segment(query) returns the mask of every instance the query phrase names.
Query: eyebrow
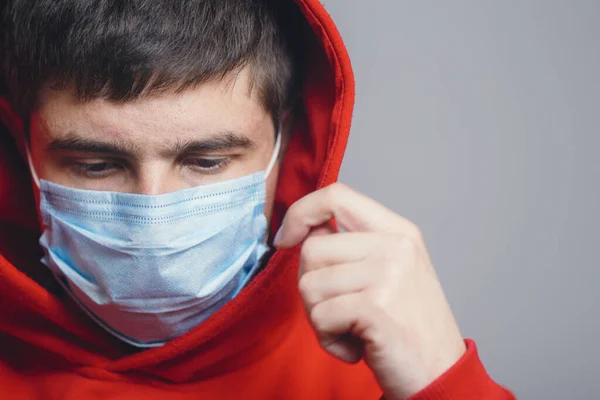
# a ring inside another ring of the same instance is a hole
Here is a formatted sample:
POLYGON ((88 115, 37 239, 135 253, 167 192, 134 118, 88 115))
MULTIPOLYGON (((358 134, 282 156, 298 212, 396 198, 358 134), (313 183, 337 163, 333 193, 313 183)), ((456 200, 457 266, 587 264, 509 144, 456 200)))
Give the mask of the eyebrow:
MULTIPOLYGON (((241 134, 228 131, 212 135, 206 138, 197 140, 179 141, 172 146, 161 149, 160 154, 163 156, 176 156, 185 152, 207 153, 237 149, 247 149, 256 147, 255 142, 241 134)), ((142 146, 133 145, 110 141, 104 141, 80 137, 75 134, 68 134, 63 138, 55 139, 50 142, 47 147, 47 151, 52 152, 76 152, 89 153, 108 154, 116 156, 131 157, 140 152, 142 146)))
POLYGON ((121 144, 114 142, 110 142, 102 141, 79 137, 74 134, 67 134, 64 138, 54 139, 48 144, 46 150, 50 152, 72 151, 73 152, 102 153, 106 153, 125 156, 130 155, 136 151, 130 146, 121 144))
POLYGON ((185 153, 207 153, 238 149, 248 149, 256 147, 256 143, 247 137, 243 135, 232 132, 224 132, 201 140, 182 141, 178 142, 173 146, 164 150, 161 154, 164 156, 174 156, 185 153))

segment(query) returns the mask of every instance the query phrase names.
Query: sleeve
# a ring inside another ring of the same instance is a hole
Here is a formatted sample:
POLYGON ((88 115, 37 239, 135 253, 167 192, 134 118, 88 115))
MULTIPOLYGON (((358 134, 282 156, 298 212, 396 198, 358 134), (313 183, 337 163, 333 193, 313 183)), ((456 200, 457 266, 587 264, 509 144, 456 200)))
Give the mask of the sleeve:
POLYGON ((513 394, 492 380, 487 373, 478 355, 477 349, 474 341, 466 339, 465 342, 467 346, 467 351, 458 362, 435 381, 418 393, 410 397, 408 400, 513 400, 517 399, 513 394))

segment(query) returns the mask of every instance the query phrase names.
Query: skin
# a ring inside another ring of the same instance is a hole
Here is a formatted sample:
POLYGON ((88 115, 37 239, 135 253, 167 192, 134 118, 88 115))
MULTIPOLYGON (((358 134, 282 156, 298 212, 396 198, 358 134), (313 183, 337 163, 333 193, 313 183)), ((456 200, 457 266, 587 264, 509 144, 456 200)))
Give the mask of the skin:
MULTIPOLYGON (((270 114, 262 106, 255 93, 251 91, 248 70, 242 70, 239 74, 221 81, 209 82, 182 92, 149 97, 125 103, 117 103, 99 99, 81 103, 69 91, 43 90, 37 108, 31 115, 30 146, 33 164, 39 178, 73 188, 157 195, 195 186, 237 178, 266 169, 273 152, 275 140, 275 127, 270 114)), ((278 172, 277 164, 267 179, 267 194, 266 215, 270 216, 278 172)))
MULTIPOLYGON (((415 225, 369 198, 341 184, 335 184, 308 195, 291 206, 274 241, 277 248, 301 247, 299 287, 309 319, 323 348, 334 356, 351 363, 363 359, 372 370, 388 400, 403 400, 423 389, 452 366, 465 352, 465 345, 428 255, 421 233, 415 225), (341 232, 329 225, 334 218, 341 232)), ((154 195, 239 177, 265 169, 273 152, 275 134, 272 119, 249 88, 248 73, 244 70, 234 79, 207 83, 179 94, 165 94, 118 105, 101 99, 80 103, 68 91, 42 91, 38 108, 31 117, 31 148, 33 164, 40 178, 74 188, 117 191, 154 195), (230 144, 232 135, 241 140, 234 147, 230 144), (222 165, 214 160, 227 160, 222 165)), ((270 216, 278 172, 276 165, 268 180, 265 215, 270 216)))
POLYGON ((388 400, 404 400, 425 388, 457 362, 466 350, 465 345, 428 255, 421 233, 415 225, 369 198, 341 184, 335 184, 303 197, 289 208, 273 244, 280 249, 301 245, 299 287, 307 313, 322 347, 337 358, 350 363, 363 359, 372 370, 388 400), (341 232, 333 228, 328 222, 334 218, 341 232))

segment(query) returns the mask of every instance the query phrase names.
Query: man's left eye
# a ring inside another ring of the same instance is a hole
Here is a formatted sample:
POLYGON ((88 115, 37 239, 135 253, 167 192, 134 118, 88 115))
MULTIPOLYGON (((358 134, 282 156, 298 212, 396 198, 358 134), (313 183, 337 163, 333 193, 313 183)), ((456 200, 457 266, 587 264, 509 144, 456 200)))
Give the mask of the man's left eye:
POLYGON ((220 158, 191 158, 185 160, 185 164, 192 168, 193 168, 202 172, 215 172, 224 167, 230 162, 230 157, 222 157, 220 158))

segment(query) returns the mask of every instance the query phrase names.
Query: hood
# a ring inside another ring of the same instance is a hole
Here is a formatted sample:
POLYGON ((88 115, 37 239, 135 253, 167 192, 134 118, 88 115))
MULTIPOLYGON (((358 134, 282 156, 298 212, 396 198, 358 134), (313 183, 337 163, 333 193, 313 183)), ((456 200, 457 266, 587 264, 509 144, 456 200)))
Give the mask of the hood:
MULTIPOLYGON (((23 137, 11 137, 10 132, 20 131, 6 125, 14 122, 5 115, 0 115, 6 126, 0 125, 0 336, 7 335, 38 349, 58 364, 70 363, 82 366, 101 366, 105 374, 117 376, 130 372, 156 377, 166 381, 184 381, 192 378, 212 375, 241 366, 271 348, 291 330, 295 316, 302 312, 297 286, 298 249, 275 252, 265 269, 237 296, 210 318, 189 332, 161 347, 135 352, 108 334, 91 320, 58 289, 48 269, 39 262, 42 252, 37 242, 40 235, 31 180, 23 155, 23 137)), ((271 226, 272 233, 276 231, 288 207, 298 199, 313 191, 336 181, 349 133, 354 97, 354 82, 348 55, 339 34, 330 17, 318 0, 296 0, 297 12, 303 13, 307 26, 305 41, 309 46, 306 77, 303 92, 304 110, 289 144, 281 166, 271 226)))

